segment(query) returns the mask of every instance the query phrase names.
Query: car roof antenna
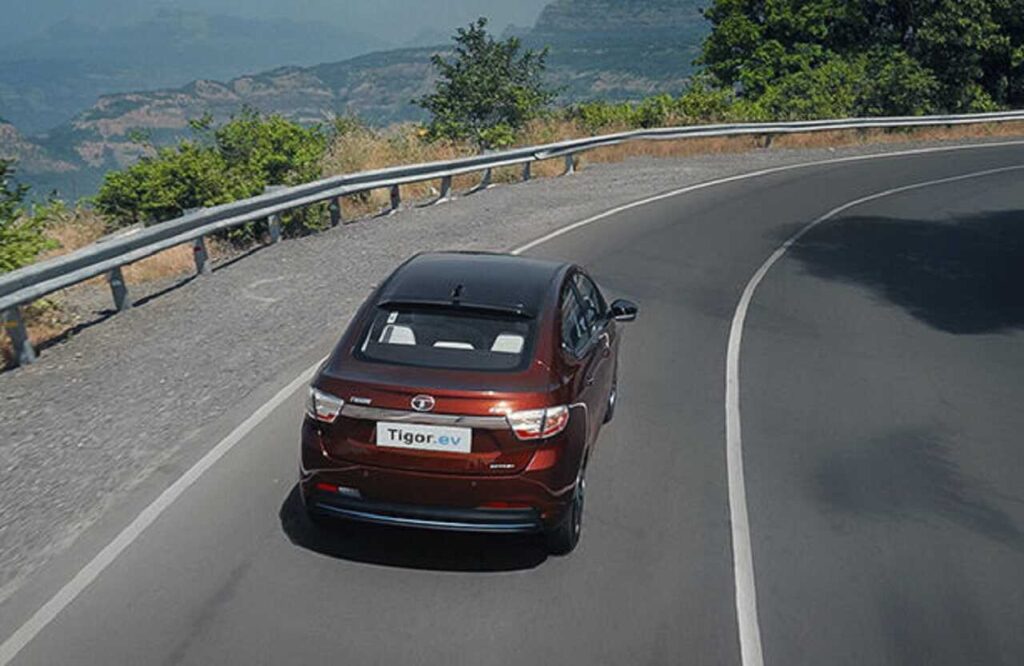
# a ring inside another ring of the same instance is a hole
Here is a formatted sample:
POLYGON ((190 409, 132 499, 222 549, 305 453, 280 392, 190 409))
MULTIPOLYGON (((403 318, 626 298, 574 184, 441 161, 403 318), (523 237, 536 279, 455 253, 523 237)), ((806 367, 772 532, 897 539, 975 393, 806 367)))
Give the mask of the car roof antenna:
POLYGON ((457 305, 460 303, 464 289, 464 285, 458 284, 453 290, 451 296, 452 303, 457 305))

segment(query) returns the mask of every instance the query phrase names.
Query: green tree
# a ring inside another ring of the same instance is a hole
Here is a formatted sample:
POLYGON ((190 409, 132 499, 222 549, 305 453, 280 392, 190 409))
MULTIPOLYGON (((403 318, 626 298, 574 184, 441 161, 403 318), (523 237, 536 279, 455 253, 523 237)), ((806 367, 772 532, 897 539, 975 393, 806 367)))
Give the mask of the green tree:
POLYGON ((41 252, 55 247, 56 243, 45 236, 45 218, 29 215, 24 209, 23 204, 29 188, 13 182, 13 162, 0 159, 0 274, 12 271, 33 262, 41 252))
POLYGON ((450 60, 439 54, 432 56, 432 62, 439 75, 434 92, 413 101, 432 115, 427 128, 429 137, 434 139, 471 140, 481 149, 500 147, 512 143, 516 132, 550 105, 558 94, 542 81, 546 66, 547 51, 524 50, 519 39, 514 37, 498 41, 487 32, 487 19, 481 18, 467 27, 456 30, 454 57, 450 60))
POLYGON ((977 111, 1024 104, 1024 0, 714 0, 705 13, 713 27, 705 42, 700 62, 721 86, 736 91, 741 100, 768 113, 781 110, 787 118, 844 113, 861 115, 977 111))

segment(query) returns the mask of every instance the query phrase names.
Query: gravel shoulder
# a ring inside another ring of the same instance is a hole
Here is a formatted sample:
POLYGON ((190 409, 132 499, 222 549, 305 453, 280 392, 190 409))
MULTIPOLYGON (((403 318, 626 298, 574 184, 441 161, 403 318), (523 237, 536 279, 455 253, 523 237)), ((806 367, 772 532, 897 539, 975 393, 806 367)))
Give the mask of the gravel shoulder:
MULTIPOLYGON (((501 186, 439 206, 408 209, 392 216, 365 220, 314 236, 264 248, 200 278, 134 290, 133 297, 144 301, 128 312, 102 320, 44 352, 36 365, 0 374, 0 605, 42 565, 69 547, 111 509, 135 498, 131 492, 163 469, 173 469, 216 444, 207 428, 307 356, 312 341, 339 334, 364 297, 393 267, 414 252, 443 249, 506 250, 570 223, 635 200, 691 184, 763 168, 852 155, 905 150, 925 144, 903 144, 835 150, 774 151, 677 159, 637 159, 610 165, 590 165, 572 177, 501 186)), ((104 307, 105 289, 79 295, 85 309, 104 307)))

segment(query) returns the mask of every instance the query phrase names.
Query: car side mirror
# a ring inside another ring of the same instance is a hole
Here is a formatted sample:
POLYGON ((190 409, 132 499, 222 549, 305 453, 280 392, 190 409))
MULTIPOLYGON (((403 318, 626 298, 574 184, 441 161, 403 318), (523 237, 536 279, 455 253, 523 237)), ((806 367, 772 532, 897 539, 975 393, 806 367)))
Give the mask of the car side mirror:
POLYGON ((624 322, 631 322, 636 320, 639 309, 635 303, 624 299, 620 299, 613 302, 610 307, 610 313, 612 318, 617 321, 624 322))

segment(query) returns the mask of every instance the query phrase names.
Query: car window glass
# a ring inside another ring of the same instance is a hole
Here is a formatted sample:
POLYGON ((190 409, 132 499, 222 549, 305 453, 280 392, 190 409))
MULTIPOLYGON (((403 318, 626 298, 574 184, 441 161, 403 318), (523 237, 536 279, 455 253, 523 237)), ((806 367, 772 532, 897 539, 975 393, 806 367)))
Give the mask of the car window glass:
POLYGON ((573 353, 578 354, 587 344, 589 337, 589 328, 584 318, 583 310, 575 293, 570 287, 563 291, 562 300, 562 340, 566 348, 573 353))
POLYGON ((367 360, 413 366, 473 370, 509 370, 520 369, 528 362, 534 327, 532 319, 510 315, 492 314, 463 309, 422 308, 408 307, 399 309, 379 309, 357 354, 367 360))
POLYGON ((583 314, 588 330, 593 331, 600 327, 605 318, 607 307, 602 295, 591 279, 581 273, 577 273, 573 279, 582 303, 583 314))

